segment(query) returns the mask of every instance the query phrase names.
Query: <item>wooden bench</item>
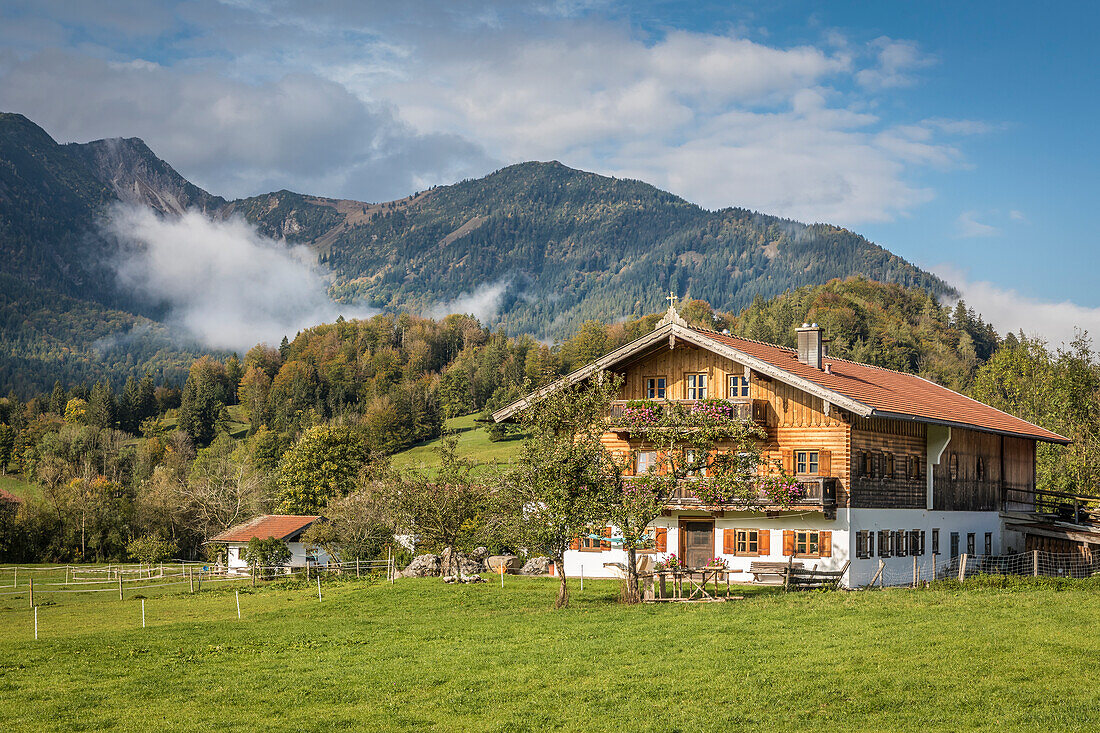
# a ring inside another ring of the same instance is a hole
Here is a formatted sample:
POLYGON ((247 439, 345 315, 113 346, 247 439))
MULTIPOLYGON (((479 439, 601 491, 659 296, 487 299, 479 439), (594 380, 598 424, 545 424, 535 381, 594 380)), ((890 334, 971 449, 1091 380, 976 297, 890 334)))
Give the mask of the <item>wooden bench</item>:
POLYGON ((754 583, 762 583, 761 576, 778 576, 776 583, 781 582, 788 568, 804 568, 804 564, 800 562, 796 563, 780 562, 752 561, 748 572, 752 574, 754 583))

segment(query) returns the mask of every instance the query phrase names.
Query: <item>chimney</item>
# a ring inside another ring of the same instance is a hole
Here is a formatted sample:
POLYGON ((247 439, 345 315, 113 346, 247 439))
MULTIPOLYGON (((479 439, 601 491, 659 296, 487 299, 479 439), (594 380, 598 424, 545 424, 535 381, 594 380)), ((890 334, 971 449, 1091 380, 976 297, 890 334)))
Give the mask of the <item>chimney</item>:
POLYGON ((822 330, 816 323, 810 324, 805 323, 796 330, 797 336, 797 347, 798 359, 801 363, 806 364, 816 369, 822 369, 823 347, 822 330))

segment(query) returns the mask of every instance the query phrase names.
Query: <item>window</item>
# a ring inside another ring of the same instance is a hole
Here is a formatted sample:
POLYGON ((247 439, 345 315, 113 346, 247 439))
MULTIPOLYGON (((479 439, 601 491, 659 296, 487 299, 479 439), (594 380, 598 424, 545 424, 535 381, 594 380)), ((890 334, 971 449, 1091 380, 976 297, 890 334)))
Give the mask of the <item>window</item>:
POLYGON ((820 539, 818 531, 794 531, 795 538, 794 549, 795 555, 806 556, 817 556, 820 554, 819 543, 820 539))
POLYGON ((891 557, 892 537, 892 533, 888 530, 880 530, 878 533, 878 553, 880 557, 891 557))
POLYGON ((908 533, 903 530, 896 530, 894 533, 894 555, 898 557, 902 557, 908 554, 907 549, 908 541, 908 533))
POLYGON ((894 455, 888 452, 885 456, 885 469, 884 473, 886 478, 893 479, 895 475, 895 466, 894 455))
POLYGON ((796 474, 817 474, 819 470, 819 451, 796 451, 796 474))
POLYGON ((925 551, 924 548, 925 532, 920 530, 911 530, 908 534, 908 540, 909 554, 915 556, 923 556, 925 551))
POLYGON ((992 543, 992 538, 993 536, 991 532, 986 532, 984 535, 984 554, 988 556, 993 554, 992 543))
POLYGON ((960 536, 958 532, 950 532, 950 553, 951 557, 958 557, 960 548, 960 536))
POLYGON ((749 381, 745 376, 729 375, 728 380, 728 391, 727 398, 745 397, 749 397, 749 381))
POLYGON ((656 528, 652 527, 648 527, 644 530, 642 538, 643 547, 637 548, 636 553, 652 553, 656 551, 656 528))
POLYGON ((707 374, 703 373, 701 374, 690 374, 686 376, 687 384, 687 399, 692 400, 702 400, 707 398, 707 374))
POLYGON ((984 461, 982 457, 977 457, 975 469, 977 481, 981 481, 985 479, 985 470, 984 461))
POLYGON ((581 537, 579 549, 583 551, 594 552, 602 551, 602 541, 597 537, 593 537, 585 535, 581 537))
POLYGON ((875 535, 874 531, 866 530, 857 531, 856 542, 856 554, 857 558, 870 558, 874 557, 875 551, 875 535))
POLYGON ((666 377, 651 377, 646 379, 646 399, 664 399, 666 396, 666 377))
POLYGON ((975 533, 967 533, 967 554, 971 555, 975 554, 975 533))
POLYGON ((931 532, 932 532, 931 543, 932 541, 932 554, 936 555, 940 554, 939 543, 939 528, 933 528, 931 532))
POLYGON ((635 471, 638 476, 647 473, 655 467, 656 463, 656 452, 652 451, 641 451, 637 453, 635 471))
POLYGON ((873 461, 871 453, 867 451, 863 451, 861 454, 861 475, 865 477, 873 477, 873 461))
POLYGON ((949 465, 949 476, 950 480, 957 480, 959 470, 957 454, 953 453, 950 458, 949 465))
POLYGON ((908 456, 908 475, 910 479, 919 479, 920 475, 920 460, 919 456, 908 456))
POLYGON ((754 529, 750 530, 744 529, 738 529, 735 533, 735 550, 737 555, 745 555, 758 556, 760 553, 759 536, 759 531, 754 529))
MULTIPOLYGON (((686 475, 690 477, 702 477, 707 475, 706 461, 700 460, 699 467, 692 470, 687 470, 686 475)), ((696 462, 696 451, 692 450, 684 450, 684 467, 693 466, 696 462)))

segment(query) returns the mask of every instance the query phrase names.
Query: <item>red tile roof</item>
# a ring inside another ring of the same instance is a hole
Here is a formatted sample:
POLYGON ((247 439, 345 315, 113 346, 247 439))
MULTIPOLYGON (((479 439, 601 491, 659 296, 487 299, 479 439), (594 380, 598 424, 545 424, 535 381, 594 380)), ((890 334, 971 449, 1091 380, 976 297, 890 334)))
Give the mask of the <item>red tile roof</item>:
POLYGON ((232 527, 212 538, 209 542, 247 542, 254 538, 264 539, 275 537, 285 540, 290 539, 299 534, 320 518, 319 516, 288 515, 262 515, 232 527))
POLYGON ((3 489, 0 489, 0 502, 7 503, 12 503, 17 504, 22 503, 22 499, 19 497, 3 489))
POLYGON ((693 328, 700 335, 726 345, 789 373, 863 404, 886 417, 896 417, 949 424, 1061 443, 1071 442, 1064 437, 917 376, 828 356, 822 362, 830 367, 831 374, 799 362, 796 350, 739 337, 693 328))

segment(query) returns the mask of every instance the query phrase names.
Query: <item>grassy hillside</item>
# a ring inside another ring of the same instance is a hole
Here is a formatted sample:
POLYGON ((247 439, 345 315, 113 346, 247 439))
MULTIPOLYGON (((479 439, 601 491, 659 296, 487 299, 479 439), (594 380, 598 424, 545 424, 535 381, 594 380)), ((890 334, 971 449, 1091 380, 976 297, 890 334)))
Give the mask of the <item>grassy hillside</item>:
MULTIPOLYGON (((513 460, 518 457, 522 443, 520 439, 494 442, 490 441, 484 427, 475 422, 475 414, 450 419, 445 422, 445 431, 458 436, 458 456, 481 463, 479 474, 502 470, 513 460)), ((421 465, 431 468, 438 467, 440 462, 438 451, 443 438, 419 444, 392 457, 394 467, 401 468, 421 465)))
POLYGON ((788 594, 750 589, 746 600, 724 604, 620 606, 616 582, 588 582, 566 611, 551 610, 556 580, 508 577, 503 589, 495 583, 454 588, 431 578, 384 584, 325 582, 321 603, 312 584, 240 589, 241 621, 230 588, 148 599, 143 630, 140 601, 100 593, 81 602, 71 595, 39 610, 40 640, 33 641, 33 617, 24 594, 0 596, 0 615, 6 630, 0 638, 0 726, 7 730, 372 730, 704 730, 751 729, 924 730, 1095 730, 1100 723, 1100 641, 1094 631, 1100 619, 1095 582, 1015 590, 947 587, 943 590, 788 594))
POLYGON ((41 488, 36 484, 26 481, 22 476, 15 474, 0 475, 0 488, 20 498, 35 498, 41 496, 41 488))

